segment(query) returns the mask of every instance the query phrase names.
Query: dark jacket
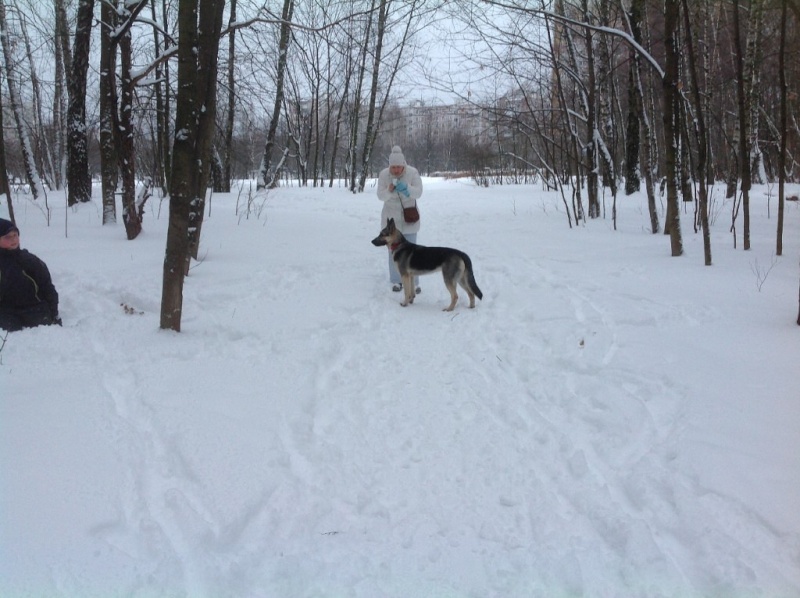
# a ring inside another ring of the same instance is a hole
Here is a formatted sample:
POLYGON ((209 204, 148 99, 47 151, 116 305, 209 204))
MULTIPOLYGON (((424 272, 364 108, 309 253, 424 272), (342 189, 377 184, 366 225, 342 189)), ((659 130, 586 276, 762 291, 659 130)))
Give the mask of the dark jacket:
POLYGON ((33 254, 24 249, 16 249, 10 250, 0 249, 0 308, 9 309, 21 309, 46 305, 50 315, 54 320, 58 315, 58 294, 52 282, 50 273, 45 263, 33 254))

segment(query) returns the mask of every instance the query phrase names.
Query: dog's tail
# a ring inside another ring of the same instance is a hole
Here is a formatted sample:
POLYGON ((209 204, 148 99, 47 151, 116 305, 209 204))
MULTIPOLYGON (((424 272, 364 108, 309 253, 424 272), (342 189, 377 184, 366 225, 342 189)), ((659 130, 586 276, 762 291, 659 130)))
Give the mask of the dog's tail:
POLYGON ((471 289, 475 296, 482 300, 483 294, 476 282, 474 275, 471 261, 469 257, 465 255, 465 260, 467 281, 471 289))

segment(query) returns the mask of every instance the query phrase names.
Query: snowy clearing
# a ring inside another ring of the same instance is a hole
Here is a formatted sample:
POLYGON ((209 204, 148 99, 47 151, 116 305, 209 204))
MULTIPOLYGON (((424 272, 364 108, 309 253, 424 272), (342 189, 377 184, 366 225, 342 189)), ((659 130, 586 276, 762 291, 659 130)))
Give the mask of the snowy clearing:
MULTIPOLYGON (((800 208, 787 202, 783 258, 774 254, 777 187, 756 187, 752 198, 753 250, 732 249, 729 203, 718 188, 713 194, 713 267, 704 267, 701 236, 692 232, 692 208, 682 216, 686 256, 671 258, 667 237, 649 234, 645 196, 619 197, 619 231, 606 218, 569 230, 560 196, 533 186, 479 188, 466 181, 426 180, 419 243, 456 247, 470 254, 485 299, 467 310, 463 290, 456 312, 442 313, 450 298, 439 275, 422 278, 422 294, 406 309, 389 289, 385 250, 373 247, 381 210, 373 189, 356 196, 343 189, 284 188, 271 193, 259 214, 244 215, 244 195, 214 195, 203 230, 202 257, 186 280, 182 333, 158 330, 168 203, 150 200, 141 238, 126 242, 122 225, 102 227, 100 203, 55 209, 49 228, 39 207, 21 198, 15 205, 23 246, 47 261, 59 292, 64 326, 11 333, 0 354, 0 594, 4 597, 372 598, 693 597, 797 597, 800 593, 800 328, 796 325, 799 270, 800 208)), ((51 193, 50 206, 66 202, 51 193)))

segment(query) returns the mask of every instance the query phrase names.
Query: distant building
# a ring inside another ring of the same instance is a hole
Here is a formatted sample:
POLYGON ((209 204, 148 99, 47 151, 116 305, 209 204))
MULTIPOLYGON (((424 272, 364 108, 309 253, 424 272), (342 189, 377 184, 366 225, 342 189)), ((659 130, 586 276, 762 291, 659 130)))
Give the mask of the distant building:
POLYGON ((398 108, 404 123, 402 137, 407 144, 441 143, 452 137, 456 132, 476 144, 489 142, 491 129, 486 110, 466 102, 451 104, 429 104, 423 101, 416 101, 410 105, 398 108))

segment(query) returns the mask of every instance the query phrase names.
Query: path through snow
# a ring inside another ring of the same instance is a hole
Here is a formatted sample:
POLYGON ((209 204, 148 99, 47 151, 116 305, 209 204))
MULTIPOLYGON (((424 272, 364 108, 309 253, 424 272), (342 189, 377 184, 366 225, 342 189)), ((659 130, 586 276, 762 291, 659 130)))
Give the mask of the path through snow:
MULTIPOLYGON (((0 594, 4 596, 375 597, 787 597, 800 595, 800 537, 798 468, 797 332, 790 324, 797 279, 796 258, 782 259, 758 293, 745 254, 730 250, 722 233, 715 240, 718 267, 703 268, 699 242, 687 231, 687 257, 669 259, 667 241, 644 232, 642 198, 624 199, 617 233, 603 220, 569 231, 557 197, 529 187, 478 189, 460 182, 429 181, 421 208, 425 220, 420 243, 457 246, 471 254, 485 299, 475 308, 442 313, 448 295, 438 276, 422 278, 423 294, 404 310, 384 279, 385 254, 368 243, 377 231, 379 205, 371 193, 354 196, 341 189, 292 189, 276 191, 260 219, 236 217, 233 197, 215 197, 204 231, 204 257, 187 279, 183 333, 157 331, 164 221, 150 214, 143 239, 128 244, 115 229, 98 228, 98 214, 85 208, 71 215, 69 239, 39 225, 33 210, 22 216, 23 243, 48 260, 62 296, 65 327, 14 334, 2 352, 1 440, 4 488, 0 518, 0 594)), ((798 210, 791 210, 789 240, 794 257, 800 252, 798 210)), ((767 245, 773 221, 762 220, 761 239, 767 245)))

